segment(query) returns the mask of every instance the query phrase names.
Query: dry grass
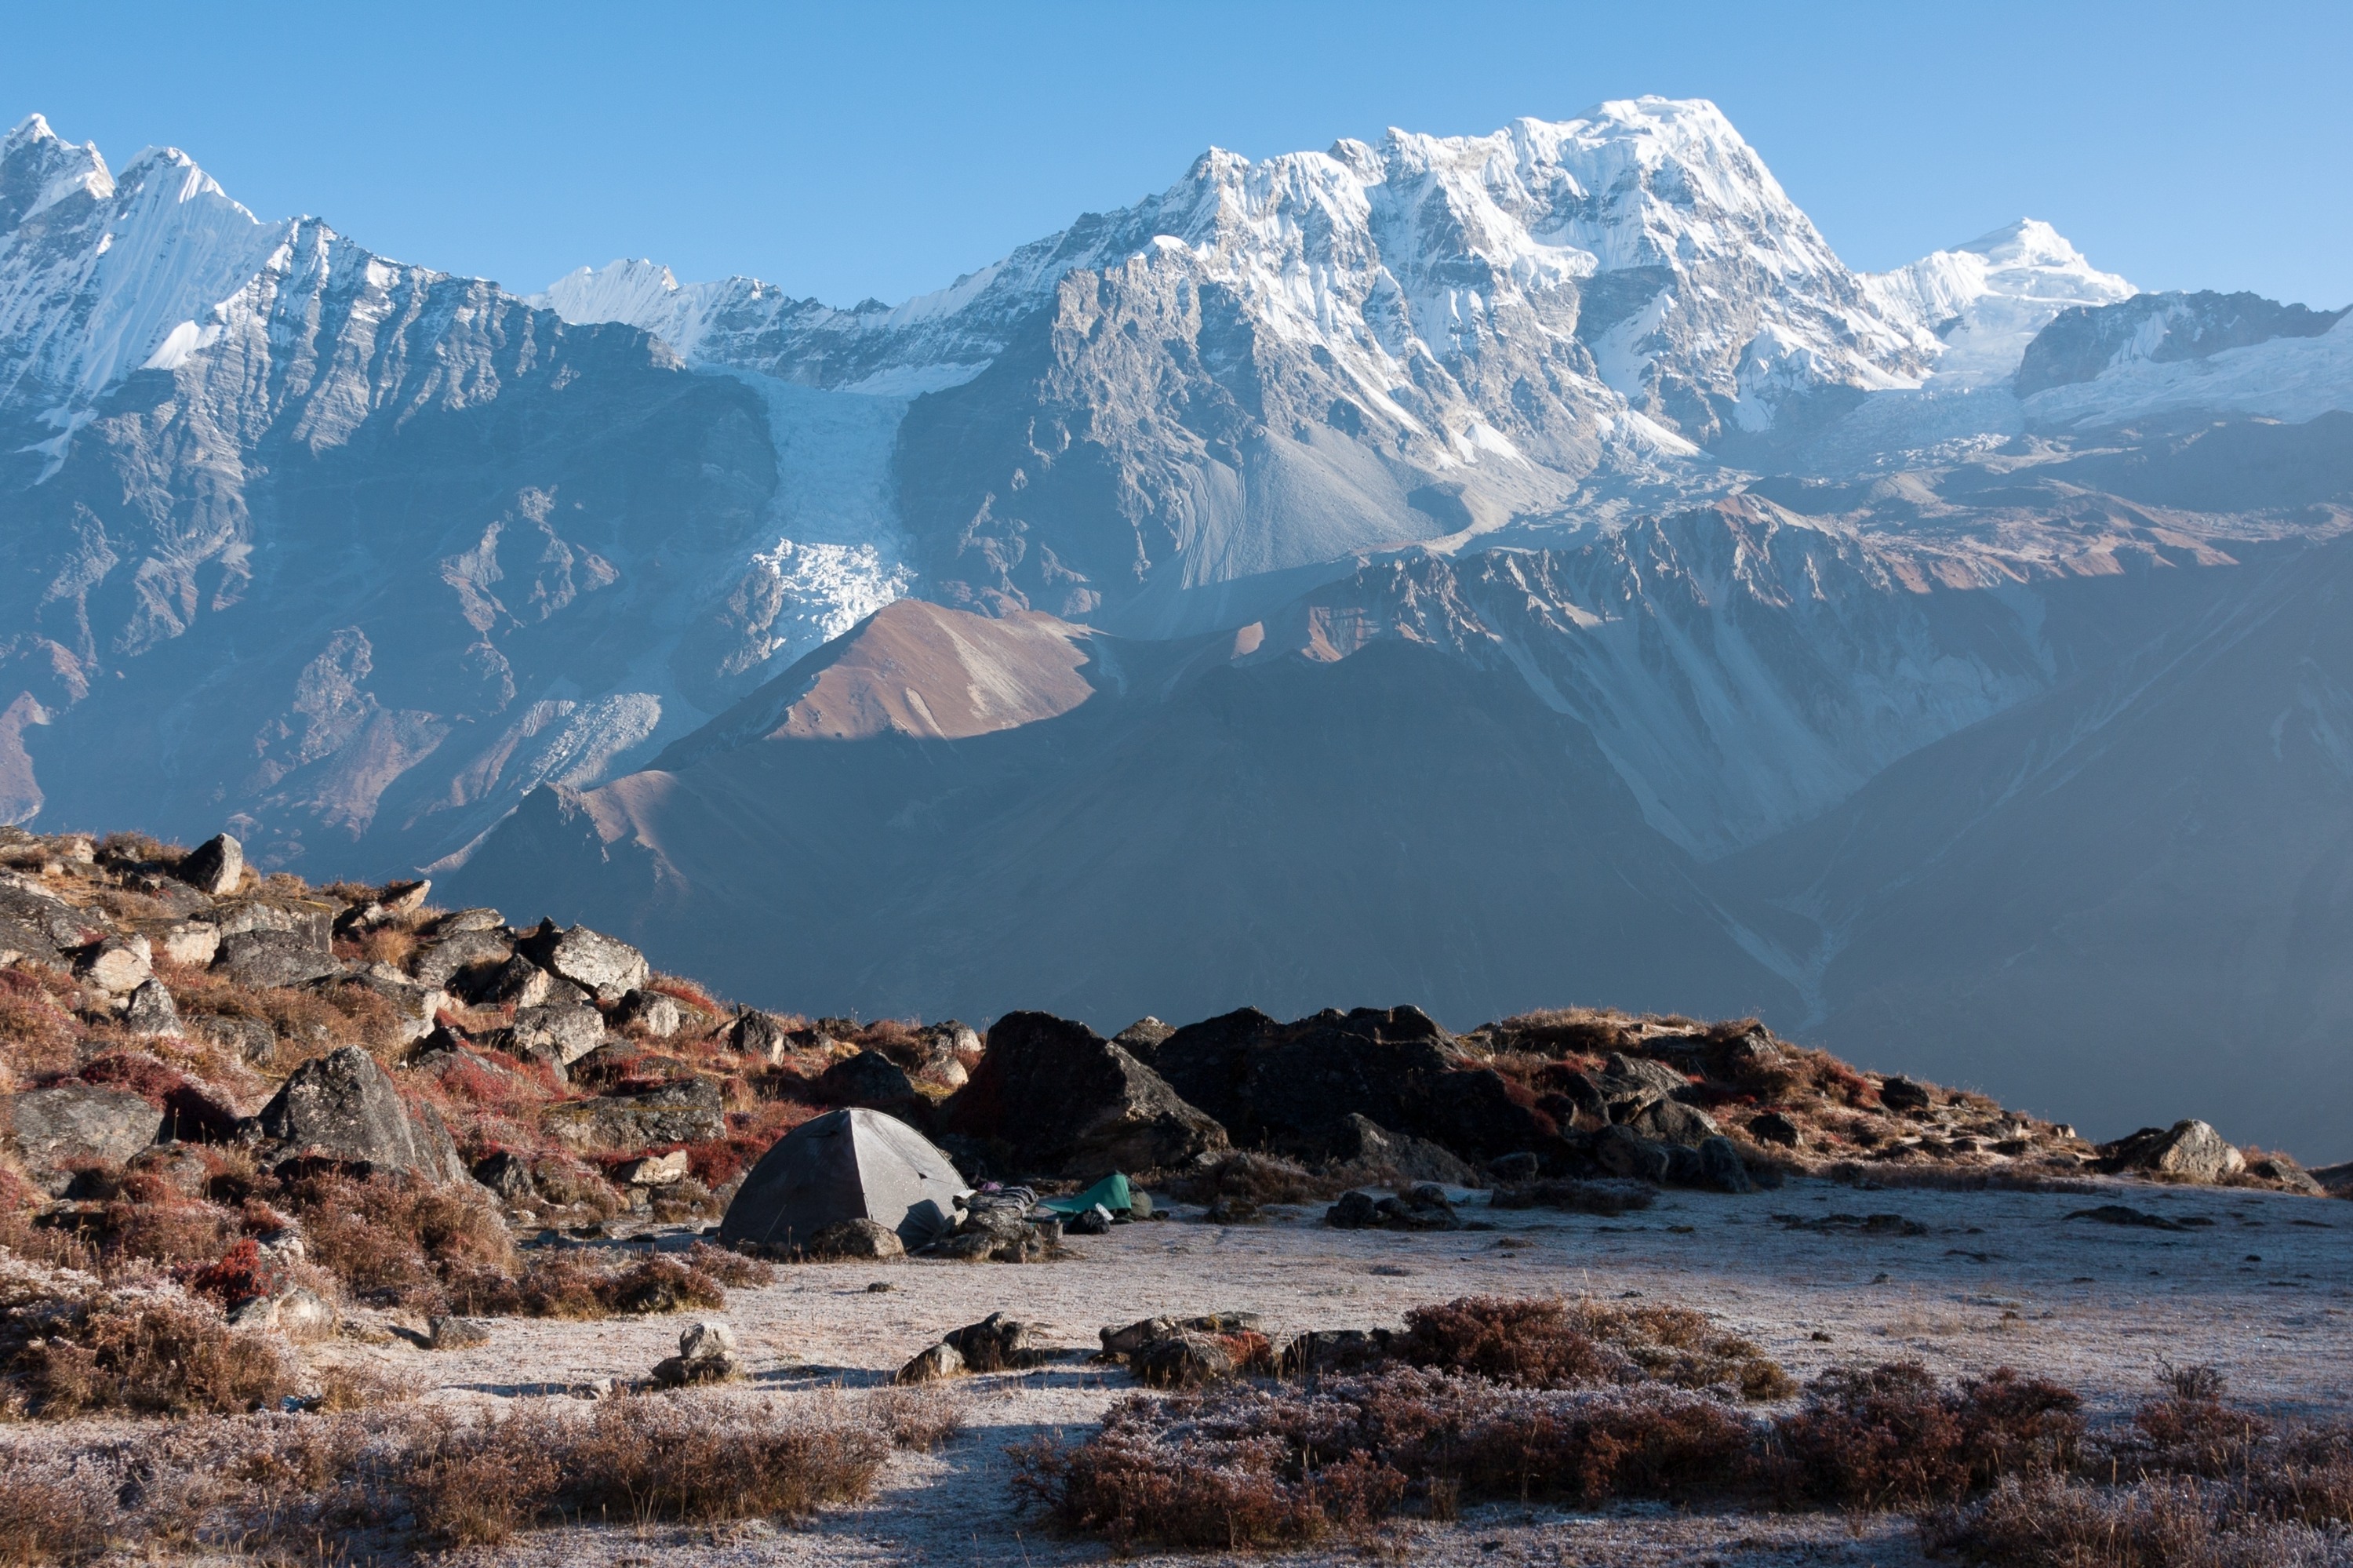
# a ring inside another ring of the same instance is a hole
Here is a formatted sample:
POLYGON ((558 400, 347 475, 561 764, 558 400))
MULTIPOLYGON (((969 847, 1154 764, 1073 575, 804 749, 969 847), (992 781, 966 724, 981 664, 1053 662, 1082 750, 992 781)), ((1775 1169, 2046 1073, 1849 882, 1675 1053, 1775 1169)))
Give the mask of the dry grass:
POLYGON ((271 1406, 301 1392, 301 1371, 281 1347, 265 1336, 233 1330, 207 1306, 163 1295, 138 1298, 101 1292, 83 1299, 23 1300, 0 1314, 0 1346, 8 1353, 0 1370, 9 1404, 31 1415, 53 1420, 101 1412, 174 1415, 248 1411, 271 1406))
POLYGON ((867 1395, 863 1407, 878 1425, 889 1434, 894 1446, 916 1452, 932 1452, 963 1433, 968 1414, 963 1398, 948 1390, 935 1387, 913 1386, 885 1389, 867 1395))
POLYGON ((1713 1389, 1730 1396, 1759 1401, 1785 1398, 1797 1391, 1786 1372, 1751 1341, 1721 1329, 1699 1312, 1664 1305, 1630 1306, 1587 1299, 1468 1298, 1408 1311, 1406 1332, 1389 1340, 1390 1356, 1429 1369, 1469 1374, 1515 1386, 1551 1390, 1649 1380, 1693 1390, 1713 1389))

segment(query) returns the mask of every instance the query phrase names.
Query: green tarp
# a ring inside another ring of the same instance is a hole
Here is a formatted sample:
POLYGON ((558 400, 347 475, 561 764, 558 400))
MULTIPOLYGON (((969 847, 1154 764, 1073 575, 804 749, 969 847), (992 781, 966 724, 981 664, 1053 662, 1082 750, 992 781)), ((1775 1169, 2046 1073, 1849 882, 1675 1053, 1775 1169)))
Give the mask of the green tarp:
POLYGON ((1128 1181, 1124 1174, 1113 1173, 1077 1194, 1041 1200, 1038 1207, 1067 1217, 1083 1213, 1099 1204, 1114 1216, 1132 1213, 1134 1206, 1128 1181))

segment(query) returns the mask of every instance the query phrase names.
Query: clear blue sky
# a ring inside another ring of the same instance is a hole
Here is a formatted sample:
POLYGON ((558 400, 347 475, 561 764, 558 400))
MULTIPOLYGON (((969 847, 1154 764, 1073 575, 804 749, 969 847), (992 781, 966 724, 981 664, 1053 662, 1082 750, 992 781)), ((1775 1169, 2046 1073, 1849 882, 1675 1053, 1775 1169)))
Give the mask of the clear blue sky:
POLYGON ((117 165, 148 142, 181 145, 262 217, 311 211, 379 252, 533 290, 575 264, 649 254, 690 279, 742 271, 839 303, 932 289, 1086 210, 1124 204, 1169 184, 1210 143, 1257 157, 1399 127, 1446 133, 1492 131, 1517 115, 1564 118, 1601 99, 1651 92, 1716 100, 1852 266, 1883 269, 2026 214, 2052 221, 2098 262, 2148 288, 2243 288, 2327 307, 2353 302, 2353 4, 1679 4, 1008 5, 419 3, 384 5, 24 5, 0 21, 0 118, 42 111, 65 137, 95 141, 117 165))

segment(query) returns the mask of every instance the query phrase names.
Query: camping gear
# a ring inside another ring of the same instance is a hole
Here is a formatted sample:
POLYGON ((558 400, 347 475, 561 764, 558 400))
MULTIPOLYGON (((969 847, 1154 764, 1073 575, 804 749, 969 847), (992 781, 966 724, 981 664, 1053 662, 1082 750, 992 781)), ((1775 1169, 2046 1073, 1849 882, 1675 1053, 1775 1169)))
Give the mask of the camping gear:
POLYGON ((869 1218, 894 1231, 911 1251, 947 1233, 955 1224, 957 1206, 970 1191, 949 1158, 913 1128, 884 1113, 860 1107, 830 1112, 793 1130, 771 1148, 745 1178, 721 1223, 722 1245, 748 1242, 783 1250, 805 1245, 823 1229, 844 1221, 869 1218))
POLYGON ((1124 1174, 1114 1172, 1077 1194, 1043 1200, 1037 1206, 1042 1210, 1068 1217, 1082 1215, 1099 1204, 1113 1216, 1129 1215, 1135 1206, 1124 1174))

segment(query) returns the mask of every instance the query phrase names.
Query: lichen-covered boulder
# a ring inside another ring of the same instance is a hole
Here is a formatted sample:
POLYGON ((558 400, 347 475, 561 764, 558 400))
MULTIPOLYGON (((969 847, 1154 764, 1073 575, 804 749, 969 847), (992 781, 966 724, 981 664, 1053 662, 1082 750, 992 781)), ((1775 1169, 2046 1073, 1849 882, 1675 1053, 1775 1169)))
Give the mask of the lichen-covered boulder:
POLYGON ((516 943, 518 950, 554 976, 573 982, 605 1001, 617 1002, 632 991, 642 988, 651 977, 650 967, 640 951, 629 944, 582 926, 559 930, 551 921, 543 921, 540 927, 516 943))
POLYGON ((311 1158, 380 1171, 407 1171, 437 1183, 470 1179, 446 1128, 427 1107, 410 1110, 389 1075, 362 1047, 348 1046, 299 1066, 255 1120, 277 1159, 311 1158))

